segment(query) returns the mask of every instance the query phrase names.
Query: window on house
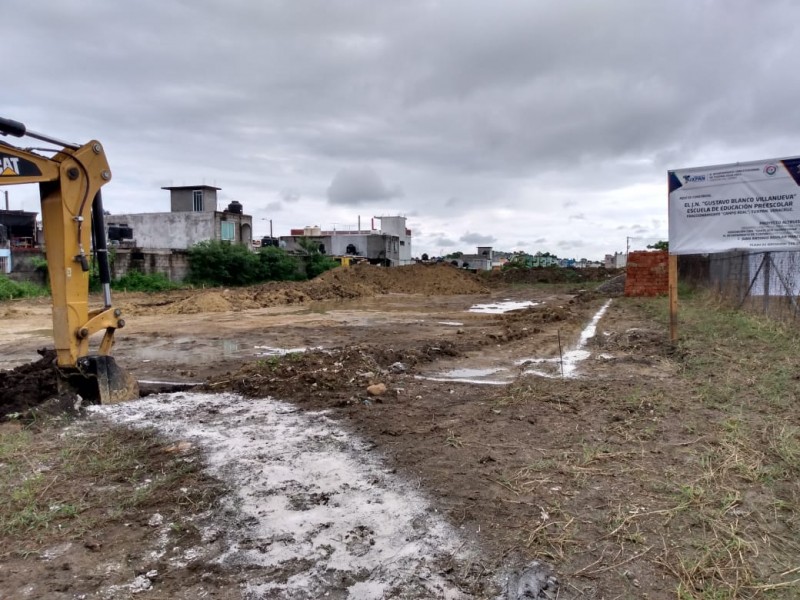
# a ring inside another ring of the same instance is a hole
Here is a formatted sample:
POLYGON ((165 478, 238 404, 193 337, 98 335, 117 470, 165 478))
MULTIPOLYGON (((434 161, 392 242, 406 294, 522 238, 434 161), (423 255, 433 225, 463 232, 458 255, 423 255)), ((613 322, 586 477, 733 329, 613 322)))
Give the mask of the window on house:
POLYGON ((235 241, 235 224, 232 222, 223 221, 221 224, 221 240, 226 241, 235 241))
POLYGON ((201 212, 204 210, 203 205, 203 190, 193 190, 193 211, 197 212, 201 212))

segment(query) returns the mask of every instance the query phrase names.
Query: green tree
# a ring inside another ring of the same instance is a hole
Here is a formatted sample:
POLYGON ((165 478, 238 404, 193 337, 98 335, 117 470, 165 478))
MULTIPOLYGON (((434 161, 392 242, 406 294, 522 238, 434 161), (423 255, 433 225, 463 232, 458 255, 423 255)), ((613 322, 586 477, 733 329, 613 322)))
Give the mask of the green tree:
POLYGON ((646 246, 649 249, 660 250, 669 251, 669 242, 662 240, 646 246))
POLYGON ((246 285, 261 281, 261 262, 258 256, 252 252, 245 246, 237 244, 232 244, 216 240, 210 240, 196 244, 190 248, 188 256, 190 269, 189 280, 194 283, 217 285, 246 285))
POLYGON ((301 274, 298 261, 295 257, 288 255, 285 250, 272 246, 262 247, 258 254, 262 271, 261 275, 264 280, 274 280, 279 281, 292 280, 301 278, 301 274))
POLYGON ((298 239, 298 243, 301 247, 304 253, 305 272, 308 279, 312 279, 324 272, 339 266, 336 261, 325 255, 322 245, 316 240, 304 237, 298 239))

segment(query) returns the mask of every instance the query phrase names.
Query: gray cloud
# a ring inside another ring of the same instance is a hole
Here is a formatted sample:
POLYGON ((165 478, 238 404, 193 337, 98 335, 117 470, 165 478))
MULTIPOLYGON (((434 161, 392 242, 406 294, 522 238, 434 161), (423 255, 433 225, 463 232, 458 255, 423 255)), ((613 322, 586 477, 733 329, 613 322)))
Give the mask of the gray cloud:
POLYGON ((497 238, 491 235, 485 235, 476 233, 472 233, 468 232, 460 237, 459 240, 465 243, 480 245, 483 244, 489 244, 495 242, 497 238))
POLYGON ((295 203, 299 201, 301 197, 299 192, 293 189, 283 189, 280 194, 283 201, 287 203, 295 203))
POLYGON ((269 203, 264 207, 266 211, 271 212, 269 211, 275 212, 283 210, 283 206, 281 202, 277 201, 269 203))
POLYGON ((443 247, 447 248, 456 246, 458 243, 450 238, 440 237, 433 240, 433 247, 443 247))
POLYGON ((385 200, 402 196, 402 190, 397 186, 391 188, 386 185, 372 168, 368 166, 356 166, 342 169, 337 173, 327 191, 328 200, 333 204, 350 205, 357 205, 376 201, 385 200))
MULTIPOLYGON (((795 154, 800 124, 795 105, 800 92, 800 78, 785 77, 800 49, 795 29, 800 16, 800 5, 786 0, 759 3, 681 0, 644 4, 636 0, 615 0, 598 10, 594 1, 485 3, 477 0, 410 0, 397 4, 366 0, 265 3, 201 0, 179 3, 36 0, 3 12, 5 46, 27 49, 14 55, 14 72, 28 74, 23 81, 11 77, 0 88, 1 116, 23 120, 34 130, 77 141, 98 138, 105 146, 114 176, 103 196, 111 212, 169 210, 162 185, 214 183, 260 218, 267 217, 258 198, 281 199, 286 228, 314 219, 323 222, 356 222, 356 208, 367 206, 377 214, 416 214, 428 230, 443 234, 414 237, 413 253, 437 252, 436 238, 452 241, 462 231, 479 231, 499 249, 513 247, 523 223, 528 237, 546 236, 552 242, 586 239, 585 253, 598 257, 619 247, 621 232, 635 230, 621 223, 652 223, 652 228, 636 230, 666 239, 665 172, 668 168, 739 161, 795 154), (102 79, 93 78, 81 65, 89 63, 102 79), (565 208, 587 218, 570 220, 565 208)), ((11 194, 12 207, 40 211, 36 186, 18 186, 11 194)))

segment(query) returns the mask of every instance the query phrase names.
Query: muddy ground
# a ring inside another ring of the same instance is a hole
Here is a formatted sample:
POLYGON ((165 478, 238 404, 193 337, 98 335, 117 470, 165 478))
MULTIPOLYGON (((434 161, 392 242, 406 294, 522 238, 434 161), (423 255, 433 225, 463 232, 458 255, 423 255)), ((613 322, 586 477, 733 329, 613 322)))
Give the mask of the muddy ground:
MULTIPOLYGON (((128 326, 120 332, 114 354, 140 380, 156 388, 159 382, 197 382, 204 392, 241 394, 245 398, 273 397, 316 415, 318 410, 353 434, 405 484, 415 488, 476 553, 448 566, 438 563, 433 572, 468 597, 497 597, 513 575, 536 559, 550 566, 560 582, 558 590, 523 597, 594 598, 756 597, 758 588, 714 596, 717 590, 729 591, 730 572, 703 571, 703 543, 716 552, 718 548, 702 536, 689 544, 687 533, 702 528, 693 506, 675 499, 685 492, 684 468, 693 463, 707 427, 724 419, 721 412, 697 402, 696 392, 681 374, 684 359, 667 343, 663 319, 653 320, 649 305, 622 298, 612 299, 593 331, 584 331, 609 299, 571 284, 532 286, 477 279, 448 268, 404 273, 393 287, 383 271, 335 275, 317 295, 297 286, 120 296, 117 302, 127 310, 128 326), (507 301, 536 303, 508 313, 470 312, 471 307, 507 301), (561 356, 572 360, 572 377, 563 377, 561 356)), ((115 572, 81 582, 82 571, 97 572, 98 553, 83 551, 63 557, 70 566, 58 568, 35 543, 25 551, 0 556, 0 598, 129 597, 131 589, 107 587, 127 579, 115 572)), ((248 579, 248 570, 214 562, 225 549, 216 547, 178 565, 161 562, 146 597, 197 597, 198 585, 208 597, 231 597, 248 579), (210 574, 183 590, 187 568, 210 574)), ((0 368, 14 368, 36 359, 36 350, 49 344, 49 308, 45 301, 16 301, 0 306, 0 368)), ((159 528, 141 526, 123 541, 129 554, 141 558, 157 543, 159 528)), ((767 560, 747 564, 748 581, 792 592, 767 560)), ((759 495, 737 497, 735 518, 766 510, 759 495)), ((792 546, 794 520, 774 521, 775 534, 792 546)), ((399 587, 386 597, 438 597, 429 589, 404 595, 399 587)), ((347 582, 330 582, 331 597, 346 597, 347 582)), ((735 554, 754 550, 745 544, 731 555, 729 570, 740 564, 735 554)), ((787 502, 796 502, 797 488, 783 489, 787 502)), ((113 536, 117 529, 93 532, 96 537, 113 536)), ((217 408, 202 419, 222 419, 217 408)), ((136 577, 151 566, 137 562, 136 577)), ((276 593, 262 597, 315 597, 276 593)), ((146 523, 153 509, 136 517, 146 523)), ((106 559, 119 564, 119 551, 106 559)), ((200 518, 214 521, 214 509, 200 518)))

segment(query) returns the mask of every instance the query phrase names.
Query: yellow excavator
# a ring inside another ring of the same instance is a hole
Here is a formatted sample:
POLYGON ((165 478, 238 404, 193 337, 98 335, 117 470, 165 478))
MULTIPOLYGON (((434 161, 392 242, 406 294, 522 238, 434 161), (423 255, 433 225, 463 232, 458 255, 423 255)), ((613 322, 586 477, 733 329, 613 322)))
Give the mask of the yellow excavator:
POLYGON ((59 385, 75 391, 86 401, 107 404, 138 398, 138 385, 131 376, 117 365, 111 354, 115 331, 125 325, 120 308, 113 308, 111 300, 110 272, 100 188, 111 180, 111 173, 102 145, 95 140, 81 145, 66 142, 28 130, 23 123, 0 117, 0 134, 6 136, 27 137, 57 146, 53 148, 28 147, 23 149, 0 140, 0 185, 39 183, 46 257, 52 297, 53 331, 56 353, 56 363, 60 376, 59 385), (89 309, 89 289, 90 257, 93 248, 103 295, 103 307, 89 309), (95 352, 90 351, 90 338, 101 331, 103 335, 95 352))

